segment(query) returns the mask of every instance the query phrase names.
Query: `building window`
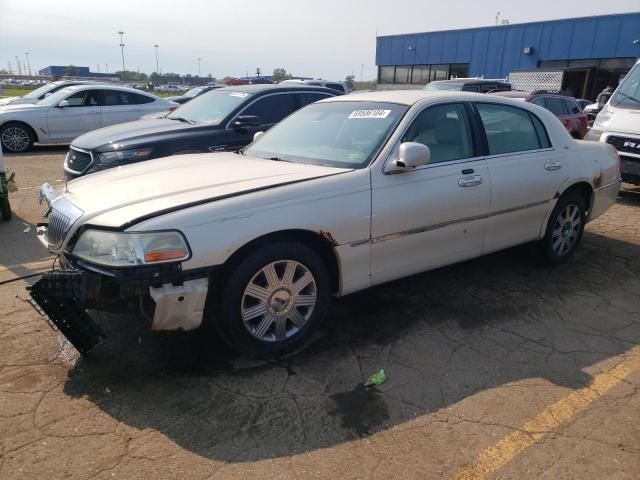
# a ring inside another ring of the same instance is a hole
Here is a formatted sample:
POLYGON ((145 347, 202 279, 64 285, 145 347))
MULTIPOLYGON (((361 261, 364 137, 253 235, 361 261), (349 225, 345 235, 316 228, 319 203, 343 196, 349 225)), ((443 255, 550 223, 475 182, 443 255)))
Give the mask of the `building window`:
POLYGON ((423 85, 429 83, 430 69, 430 65, 414 65, 413 68, 411 82, 413 84, 419 84, 423 85))
POLYGON ((432 65, 431 70, 430 81, 445 80, 449 79, 449 65, 443 64, 445 65, 432 65))
POLYGON ((394 82, 395 70, 395 66, 380 66, 379 69, 379 83, 384 84, 393 84, 394 82))
POLYGON ((397 66, 395 72, 395 82, 393 83, 400 84, 405 84, 410 83, 411 66, 397 66))
POLYGON ((468 76, 469 70, 469 64, 440 64, 436 65, 417 65, 379 66, 378 77, 379 84, 410 84, 423 85, 436 80, 447 80, 451 78, 463 78, 468 76))
POLYGON ((450 67, 449 78, 468 78, 469 65, 467 64, 451 64, 450 67))

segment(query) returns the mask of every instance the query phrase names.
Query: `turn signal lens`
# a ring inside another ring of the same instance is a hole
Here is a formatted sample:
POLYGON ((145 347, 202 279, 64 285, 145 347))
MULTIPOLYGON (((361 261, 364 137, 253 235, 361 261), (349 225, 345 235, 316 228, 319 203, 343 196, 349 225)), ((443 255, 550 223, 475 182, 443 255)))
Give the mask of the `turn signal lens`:
POLYGON ((182 249, 175 249, 171 250, 158 251, 146 252, 144 253, 144 257, 145 263, 163 262, 168 261, 185 259, 189 254, 188 250, 182 249))

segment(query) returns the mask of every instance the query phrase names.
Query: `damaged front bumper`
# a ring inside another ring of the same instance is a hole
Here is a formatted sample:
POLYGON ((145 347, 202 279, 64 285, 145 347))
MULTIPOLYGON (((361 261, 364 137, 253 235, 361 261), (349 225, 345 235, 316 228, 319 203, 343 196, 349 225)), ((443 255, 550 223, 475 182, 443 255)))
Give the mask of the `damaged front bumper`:
POLYGON ((85 354, 102 343, 107 337, 106 333, 87 313, 87 309, 121 311, 123 306, 141 311, 143 317, 151 320, 150 324, 151 330, 191 330, 201 326, 210 280, 213 269, 202 269, 183 272, 180 264, 175 264, 152 267, 125 269, 114 271, 94 271, 76 262, 72 262, 61 256, 62 269, 46 273, 29 289, 32 304, 51 326, 60 331, 81 354, 85 354), (154 312, 150 315, 148 309, 145 305, 151 307, 154 312))

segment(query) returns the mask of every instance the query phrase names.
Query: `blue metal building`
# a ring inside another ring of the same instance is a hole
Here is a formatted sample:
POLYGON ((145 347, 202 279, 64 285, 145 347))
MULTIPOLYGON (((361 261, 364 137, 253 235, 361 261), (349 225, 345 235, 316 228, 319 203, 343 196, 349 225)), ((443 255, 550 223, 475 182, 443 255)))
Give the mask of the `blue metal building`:
MULTIPOLYGON (((77 77, 88 78, 98 78, 119 79, 119 76, 117 74, 109 73, 99 73, 90 71, 89 67, 75 67, 77 72, 77 77)), ((49 66, 39 70, 39 74, 45 76, 50 76, 55 78, 65 76, 68 66, 49 66)))
POLYGON ((377 37, 376 54, 376 64, 378 68, 378 81, 382 84, 424 84, 434 80, 448 79, 452 76, 467 77, 505 78, 512 71, 527 69, 559 69, 576 71, 583 69, 584 75, 574 74, 575 89, 578 96, 591 97, 609 83, 616 84, 620 76, 630 69, 640 52, 640 12, 632 13, 506 25, 457 30, 383 36, 377 37))

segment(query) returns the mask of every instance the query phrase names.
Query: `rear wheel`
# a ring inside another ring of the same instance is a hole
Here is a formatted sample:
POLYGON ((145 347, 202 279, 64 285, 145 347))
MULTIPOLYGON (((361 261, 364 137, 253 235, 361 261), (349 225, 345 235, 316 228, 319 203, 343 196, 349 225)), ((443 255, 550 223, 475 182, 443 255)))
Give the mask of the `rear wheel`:
POLYGON ((327 312, 330 295, 330 284, 328 270, 323 260, 313 249, 299 243, 284 241, 263 246, 250 254, 235 267, 221 293, 215 300, 215 316, 212 320, 224 338, 236 349, 248 355, 260 358, 276 357, 299 349, 310 336, 317 324, 327 312))
POLYGON ((574 252, 580 241, 583 233, 586 221, 585 204, 584 200, 576 193, 569 193, 561 197, 553 210, 548 223, 545 236, 541 242, 543 254, 547 261, 553 264, 561 264, 566 262, 574 252))
POLYGON ((14 153, 20 153, 25 152, 31 149, 35 140, 34 136, 30 128, 24 124, 17 122, 10 122, 0 127, 0 142, 4 151, 14 153))

